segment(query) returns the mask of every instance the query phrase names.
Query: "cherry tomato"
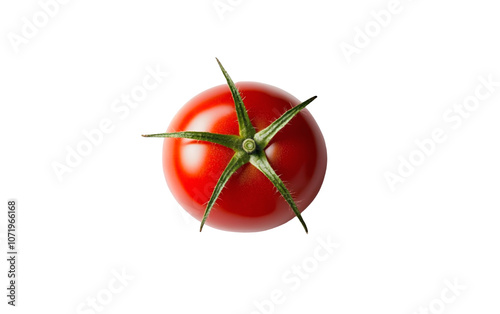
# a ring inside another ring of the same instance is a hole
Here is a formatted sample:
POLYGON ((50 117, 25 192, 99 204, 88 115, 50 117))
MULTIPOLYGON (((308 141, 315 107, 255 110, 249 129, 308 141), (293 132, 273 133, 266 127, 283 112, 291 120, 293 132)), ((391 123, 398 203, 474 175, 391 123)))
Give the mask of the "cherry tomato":
MULTIPOLYGON (((327 162, 327 152, 323 135, 308 109, 303 109, 275 135, 263 150, 271 166, 289 191, 299 211, 304 211, 313 200, 319 191, 325 175, 327 162)), ((249 232, 262 231, 282 225, 296 216, 287 202, 270 180, 251 163, 246 163, 232 174, 216 200, 206 220, 206 224, 212 227, 228 231, 249 232)), ((232 149, 215 143, 185 138, 165 138, 163 146, 163 169, 168 186, 176 199, 184 209, 197 219, 201 221, 217 182, 235 153, 232 149)), ((180 109, 169 126, 167 132, 198 131, 222 134, 239 135, 239 125, 232 94, 228 85, 221 85, 207 90, 194 97, 180 109)), ((261 131, 291 108, 301 103, 297 98, 274 86, 253 82, 241 82, 235 84, 241 96, 252 124, 257 132, 261 131)))

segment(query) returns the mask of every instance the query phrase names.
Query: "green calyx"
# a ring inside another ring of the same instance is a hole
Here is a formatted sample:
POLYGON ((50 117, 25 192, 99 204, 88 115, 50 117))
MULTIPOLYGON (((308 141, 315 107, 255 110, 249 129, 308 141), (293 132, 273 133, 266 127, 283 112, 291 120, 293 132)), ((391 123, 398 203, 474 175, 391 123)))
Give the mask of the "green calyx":
POLYGON ((225 77, 233 98, 235 106, 239 128, 239 136, 233 135, 189 131, 155 134, 141 135, 145 137, 180 138, 184 138, 204 141, 218 144, 233 149, 235 153, 218 180, 207 206, 201 223, 200 230, 201 231, 211 211, 223 188, 231 176, 242 166, 247 163, 251 164, 262 172, 273 184, 290 206, 307 233, 308 229, 290 193, 285 185, 272 168, 265 154, 264 150, 271 140, 282 128, 286 126, 291 119, 316 98, 316 96, 312 97, 304 102, 290 109, 263 130, 257 132, 251 123, 246 109, 240 94, 234 83, 218 59, 216 59, 225 77))

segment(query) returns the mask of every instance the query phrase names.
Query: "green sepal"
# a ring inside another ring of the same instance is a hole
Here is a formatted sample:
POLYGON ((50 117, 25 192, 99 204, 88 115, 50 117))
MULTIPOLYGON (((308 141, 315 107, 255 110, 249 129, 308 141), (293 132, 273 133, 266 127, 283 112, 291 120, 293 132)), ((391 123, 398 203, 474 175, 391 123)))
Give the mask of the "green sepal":
POLYGON ((174 138, 183 138, 204 141, 219 144, 232 149, 237 150, 241 145, 242 141, 240 137, 235 135, 220 134, 207 132, 187 131, 182 132, 164 133, 155 134, 141 135, 144 137, 151 137, 174 138))
POLYGON ((244 152, 236 152, 233 156, 229 162, 225 169, 219 178, 208 203, 200 226, 200 232, 201 232, 211 210, 219 196, 222 190, 229 179, 240 167, 249 162, 250 156, 244 152))
POLYGON ((267 159, 266 155, 263 151, 259 151, 258 153, 250 156, 250 163, 258 169, 267 177, 280 193, 290 206, 304 228, 307 234, 308 233, 308 229, 290 193, 283 182, 275 172, 267 159))
POLYGON ((259 147, 265 148, 274 136, 283 128, 288 124, 288 122, 310 103, 318 96, 314 96, 300 104, 292 108, 287 111, 267 127, 255 134, 254 139, 259 147))
POLYGON ((216 57, 218 64, 226 79, 228 85, 230 89, 234 102, 237 116, 239 127, 239 131, 240 135, 244 138, 251 138, 256 132, 250 120, 246 109, 243 102, 240 94, 234 83, 231 78, 222 65, 216 57))

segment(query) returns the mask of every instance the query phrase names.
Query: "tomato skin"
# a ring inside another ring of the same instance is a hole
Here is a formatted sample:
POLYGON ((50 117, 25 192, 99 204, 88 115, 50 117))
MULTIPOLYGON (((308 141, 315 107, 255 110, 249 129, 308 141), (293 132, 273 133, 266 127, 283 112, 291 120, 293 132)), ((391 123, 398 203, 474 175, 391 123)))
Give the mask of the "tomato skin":
MULTIPOLYGON (((275 136, 264 150, 271 165, 291 193, 300 212, 304 210, 313 200, 319 191, 326 171, 327 155, 325 142, 319 127, 307 109, 303 109, 275 136)), ((292 219, 295 215, 289 205, 272 184, 258 169, 248 163, 243 166, 229 179, 211 211, 206 224, 215 228, 229 231, 248 232, 262 231, 276 227, 292 219)), ((201 141, 179 138, 165 138, 163 148, 163 169, 168 186, 176 199, 184 209, 201 222, 207 204, 218 179, 234 154, 233 150, 220 145, 201 141)), ((194 131, 239 135, 237 118, 231 93, 227 85, 220 85, 204 91, 193 98, 180 109, 169 126, 167 132, 194 131)), ((288 93, 274 86, 253 82, 240 82, 235 84, 241 95, 251 121, 257 132, 266 127, 293 106, 299 105, 300 101, 288 93)))

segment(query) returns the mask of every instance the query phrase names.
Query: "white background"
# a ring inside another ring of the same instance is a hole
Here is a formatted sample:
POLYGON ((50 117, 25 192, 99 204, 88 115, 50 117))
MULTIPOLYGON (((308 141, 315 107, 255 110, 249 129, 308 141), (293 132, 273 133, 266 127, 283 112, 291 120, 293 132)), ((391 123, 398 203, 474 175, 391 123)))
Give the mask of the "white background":
POLYGON ((0 135, 1 139, 0 194, 3 210, 0 226, 1 313, 96 313, 89 304, 94 297, 101 313, 308 313, 414 313, 431 306, 431 313, 498 313, 500 288, 499 168, 500 88, 496 87, 458 127, 442 115, 474 96, 482 78, 500 81, 499 5, 491 0, 457 1, 403 0, 382 28, 371 13, 387 9, 391 1, 295 1, 233 0, 232 10, 218 14, 211 1, 70 1, 59 6, 37 33, 18 46, 12 43, 13 36, 21 36, 27 20, 44 17, 38 1, 3 1, 0 5, 0 135), (296 219, 274 230, 252 234, 228 233, 207 227, 199 234, 198 222, 185 215, 165 184, 161 164, 162 139, 143 139, 140 134, 164 131, 176 111, 195 94, 225 81, 214 59, 219 58, 235 81, 250 80, 276 85, 303 100, 319 95, 309 108, 323 131, 328 146, 328 169, 322 190, 303 216, 311 231, 307 236, 296 219), (18 307, 6 306, 7 266, 5 259, 6 201, 16 197, 19 203, 19 274, 18 307), (68 147, 75 148, 84 138, 82 131, 97 128, 102 119, 112 120, 113 130, 60 181, 52 168, 54 162, 65 163, 68 147), (444 131, 447 140, 437 144, 427 158, 392 191, 385 176, 389 172, 399 176, 400 156, 406 160, 419 149, 414 140, 428 139, 436 128, 444 131), (149 66, 169 73, 126 118, 111 109, 113 102, 141 85, 149 66), (358 50, 348 59, 342 51, 342 43, 354 46, 357 38, 358 50), (341 245, 327 254, 320 242, 330 241, 341 245), (358 31, 371 26, 369 41, 362 41, 358 31), (125 283, 116 280, 116 274, 126 272, 125 283), (460 286, 455 294, 447 287, 455 282, 460 286), (271 304, 271 293, 281 296, 271 304))

